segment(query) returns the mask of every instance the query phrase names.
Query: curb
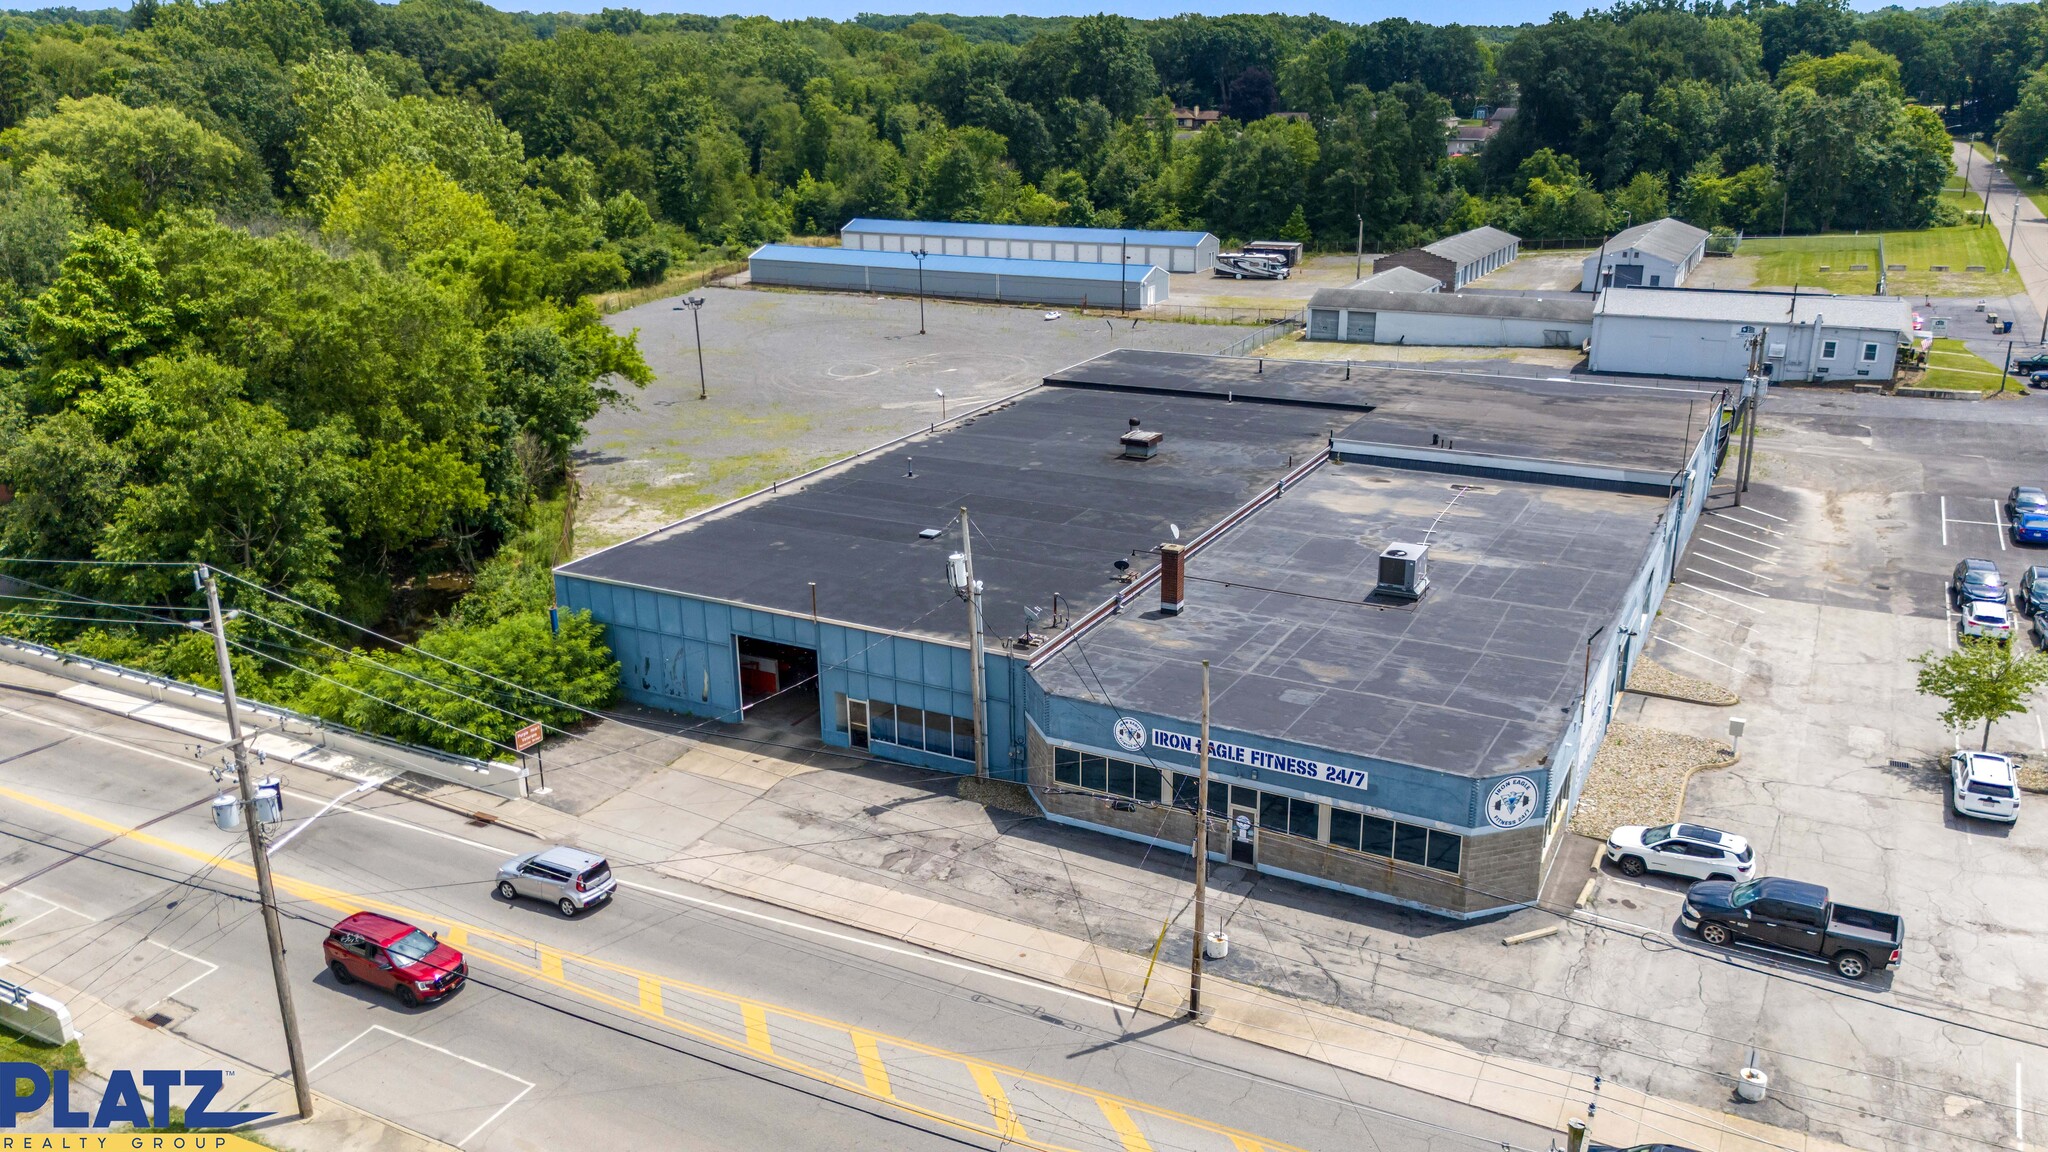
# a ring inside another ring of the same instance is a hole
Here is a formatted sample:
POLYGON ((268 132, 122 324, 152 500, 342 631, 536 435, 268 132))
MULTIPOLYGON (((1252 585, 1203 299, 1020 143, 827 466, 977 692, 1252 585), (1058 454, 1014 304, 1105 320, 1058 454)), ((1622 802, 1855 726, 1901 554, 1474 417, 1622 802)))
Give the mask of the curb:
POLYGON ((1646 697, 1709 707, 1734 707, 1741 703, 1740 697, 1733 693, 1729 695, 1734 698, 1726 701, 1716 700, 1712 701, 1641 689, 1626 686, 1621 690, 1625 693, 1646 697))

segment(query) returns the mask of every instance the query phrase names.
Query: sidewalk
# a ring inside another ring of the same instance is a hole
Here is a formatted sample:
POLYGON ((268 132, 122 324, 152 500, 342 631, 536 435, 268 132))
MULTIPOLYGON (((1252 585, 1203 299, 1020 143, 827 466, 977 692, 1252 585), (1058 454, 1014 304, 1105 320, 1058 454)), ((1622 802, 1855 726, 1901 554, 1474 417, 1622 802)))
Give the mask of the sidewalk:
MULTIPOLYGON (((775 727, 690 739, 625 724, 602 724, 580 741, 550 741, 550 793, 515 801, 452 787, 393 786, 421 800, 544 839, 602 849, 613 861, 814 916, 1170 1018, 1185 1012, 1188 949, 1186 858, 1054 828, 1037 819, 970 804, 951 795, 957 781, 854 760, 775 727), (1166 949, 1147 983, 1148 961, 1163 918, 1169 920, 1166 949)), ((1205 979, 1205 1025, 1215 1031, 1563 1132, 1569 1119, 1590 1119, 1594 1141, 1623 1145, 1670 1141, 1706 1152, 1836 1152, 1845 1146, 1713 1107, 1546 1065, 1481 1033, 1501 1051, 1489 1052, 1345 1006, 1361 1002, 1356 990, 1336 991, 1336 972, 1361 962, 1398 967, 1402 952, 1367 929, 1395 927, 1415 942, 1450 930, 1430 918, 1316 893, 1225 867, 1211 880, 1210 923, 1230 930, 1233 953, 1205 979), (1302 925, 1348 928, 1341 955, 1321 949, 1302 925)), ((1374 976, 1364 1002, 1399 1019, 1429 1020, 1438 1034, 1472 1031, 1426 997, 1374 976)), ((1532 914, 1463 930, 1465 946, 1557 920, 1532 914)), ((1528 947, 1497 952, 1503 970, 1528 974, 1528 947)), ((123 702, 61 691, 62 698, 126 714, 123 702)), ((133 714, 184 731, 199 718, 133 714)))
MULTIPOLYGON (((88 1111, 96 1108, 106 1088, 104 1069, 220 1069, 227 1073, 225 1088, 212 1107, 225 1111, 268 1111, 276 1114, 240 1131, 276 1146, 313 1152, 434 1152, 450 1146, 316 1093, 314 1116, 299 1121, 290 1077, 272 1074, 162 1028, 155 1027, 85 993, 11 965, 7 969, 12 978, 65 1001, 80 1033, 80 1046, 89 1070, 74 1078, 71 1106, 88 1111)), ((48 1131, 49 1115, 47 1108, 26 1121, 25 1130, 48 1131)))

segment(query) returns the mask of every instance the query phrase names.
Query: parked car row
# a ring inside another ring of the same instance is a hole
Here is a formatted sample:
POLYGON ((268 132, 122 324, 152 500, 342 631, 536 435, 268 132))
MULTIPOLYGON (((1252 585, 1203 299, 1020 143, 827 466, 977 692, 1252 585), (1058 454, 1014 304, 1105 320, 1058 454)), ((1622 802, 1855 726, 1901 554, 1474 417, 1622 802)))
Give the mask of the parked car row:
MULTIPOLYGON (((338 985, 360 984, 393 993, 404 1006, 414 1008, 449 997, 467 983, 467 961, 461 952, 412 924, 378 913, 360 910, 333 926, 322 946, 328 972, 338 985)), ((498 869, 495 890, 504 899, 532 898, 554 905, 568 918, 611 898, 617 884, 604 858, 569 847, 558 846, 512 858, 498 869)))
MULTIPOLYGON (((1868 971, 1892 969, 1900 959, 1904 924, 1896 915, 1832 903, 1824 887, 1789 879, 1757 876, 1756 853, 1743 837, 1701 825, 1680 822, 1656 827, 1628 826, 1614 829, 1606 843, 1605 858, 1632 878, 1652 871, 1692 880, 1679 921, 1707 943, 1721 948, 1740 942, 1826 961, 1844 978, 1861 979, 1868 971)), ((1971 776, 1968 794, 1972 804, 1997 804, 2002 798, 1971 776)), ((1957 784, 1960 812, 1965 784, 1957 784)))
MULTIPOLYGON (((1949 606, 1956 612, 1959 635, 2008 643, 2024 618, 2031 637, 2036 646, 2048 649, 2048 565, 2033 565, 2024 570, 2016 590, 2006 582, 1994 561, 1968 557, 1957 564, 1948 587, 1949 606)), ((2048 512, 2022 512, 2011 521, 2015 541, 2048 543, 2048 512)))

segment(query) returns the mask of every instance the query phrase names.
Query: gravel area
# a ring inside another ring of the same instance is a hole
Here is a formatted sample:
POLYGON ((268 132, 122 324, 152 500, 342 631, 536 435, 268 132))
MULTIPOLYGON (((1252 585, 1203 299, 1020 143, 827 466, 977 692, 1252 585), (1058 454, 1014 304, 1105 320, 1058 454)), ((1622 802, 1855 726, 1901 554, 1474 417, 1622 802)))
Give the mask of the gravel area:
POLYGON ((1631 670, 1625 690, 1639 694, 1713 706, 1733 706, 1739 702, 1737 695, 1718 684, 1677 673, 1647 658, 1638 658, 1631 670))
POLYGON ((2037 754, 2020 753, 2011 755, 2016 764, 2018 781, 2023 791, 2048 794, 2048 758, 2037 754))
POLYGON ((1656 825, 1676 820, 1682 811, 1687 781, 1699 770, 1724 767, 1735 762, 1730 750, 1718 741, 1618 721, 1610 724, 1572 819, 1574 833, 1603 841, 1617 826, 1656 825))

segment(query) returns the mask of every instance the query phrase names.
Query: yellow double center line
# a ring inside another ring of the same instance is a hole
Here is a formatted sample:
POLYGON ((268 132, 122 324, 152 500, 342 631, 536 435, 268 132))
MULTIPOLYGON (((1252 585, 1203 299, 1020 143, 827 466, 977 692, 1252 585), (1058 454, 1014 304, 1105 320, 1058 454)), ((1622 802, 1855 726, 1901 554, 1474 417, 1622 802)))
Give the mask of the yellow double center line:
MULTIPOLYGON (((272 872, 278 892, 344 915, 369 908, 413 922, 443 926, 442 939, 471 957, 606 1006, 613 1011, 653 1021, 672 1030, 939 1124, 1045 1152, 1085 1152, 1029 1134, 1003 1085, 1006 1081, 1093 1101, 1103 1118, 1103 1132, 1126 1152, 1155 1152, 1138 1118, 1221 1136, 1238 1152, 1302 1152, 1306 1151, 1178 1112, 1061 1080, 804 1012, 562 950, 528 939, 272 872), (957 1065, 967 1073, 987 1109, 986 1115, 968 1119, 902 1097, 896 1089, 881 1051, 883 1046, 957 1065), (796 1060, 774 1047, 770 1024, 775 1018, 846 1037, 858 1076, 844 1075, 796 1060), (664 989, 737 1009, 743 1034, 732 1035, 669 1016, 664 1012, 664 989), (570 980, 566 963, 615 975, 637 990, 631 999, 570 980), (479 941, 533 955, 532 964, 477 945, 479 941)), ((125 839, 253 879, 253 867, 2 786, 1 797, 125 839)))

